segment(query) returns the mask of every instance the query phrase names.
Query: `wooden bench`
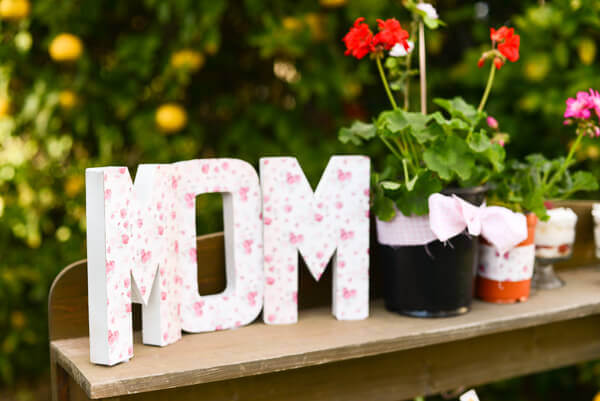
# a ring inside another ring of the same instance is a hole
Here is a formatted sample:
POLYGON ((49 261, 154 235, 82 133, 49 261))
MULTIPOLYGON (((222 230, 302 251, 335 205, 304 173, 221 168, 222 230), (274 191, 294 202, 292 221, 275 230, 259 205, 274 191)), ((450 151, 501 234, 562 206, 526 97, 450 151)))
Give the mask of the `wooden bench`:
MULTIPOLYGON (((600 357, 600 269, 589 266, 595 263, 589 202, 569 202, 579 215, 578 241, 572 263, 589 267, 564 269, 559 272, 568 285, 559 290, 538 292, 525 303, 510 305, 496 305, 475 301, 471 312, 459 317, 444 319, 414 319, 387 312, 380 300, 372 301, 370 319, 354 322, 337 321, 330 313, 331 274, 328 269, 321 283, 314 283, 303 266, 300 275, 299 303, 301 308, 298 324, 266 327, 260 320, 241 329, 210 333, 185 335, 181 341, 164 348, 142 345, 137 334, 133 360, 114 367, 92 365, 89 360, 86 263, 82 260, 65 268, 54 281, 49 297, 49 320, 53 399, 57 401, 98 399, 115 400, 240 400, 312 400, 401 400, 555 368, 600 357)), ((197 249, 200 263, 199 288, 202 294, 218 293, 225 287, 223 237, 221 233, 199 237, 197 249)), ((134 307, 134 328, 140 329, 140 310, 134 307)), ((373 284, 379 282, 377 267, 372 267, 373 284)), ((380 291, 376 286, 371 293, 377 299, 380 291)))

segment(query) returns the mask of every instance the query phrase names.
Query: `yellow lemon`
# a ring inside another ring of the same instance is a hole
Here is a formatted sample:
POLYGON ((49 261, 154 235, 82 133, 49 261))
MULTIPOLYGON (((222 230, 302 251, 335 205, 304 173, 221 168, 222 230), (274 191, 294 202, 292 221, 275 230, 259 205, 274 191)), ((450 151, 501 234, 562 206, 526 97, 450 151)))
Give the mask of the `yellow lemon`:
POLYGON ((83 188, 85 184, 84 181, 83 176, 79 175, 74 175, 69 177, 66 181, 64 185, 64 189, 67 196, 73 197, 80 193, 83 188))
POLYGON ((20 311, 13 311, 11 315, 11 324, 14 328, 19 329, 23 328, 25 326, 26 320, 25 315, 20 311))
POLYGON ((83 45, 81 41, 77 36, 67 33, 62 33, 55 37, 52 41, 49 48, 49 52, 52 59, 59 62, 68 61, 75 61, 80 57, 83 50, 83 45))
POLYGON ((195 50, 191 49, 183 49, 173 53, 171 56, 170 62, 173 67, 179 69, 186 69, 192 71, 196 71, 202 67, 204 63, 204 56, 199 52, 195 50))
POLYGON ((289 16, 288 17, 284 17, 282 20, 282 24, 285 29, 291 31, 299 30, 302 26, 303 24, 301 20, 295 17, 289 16))
POLYGON ((12 20, 16 20, 25 18, 29 15, 30 11, 30 4, 28 0, 0 0, 0 18, 5 19, 12 20))
POLYGON ((11 105, 10 100, 6 97, 0 97, 0 118, 4 117, 9 115, 11 110, 11 105))
POLYGON ((600 392, 596 394, 593 400, 594 401, 600 401, 600 392))
POLYGON ((62 108, 68 110, 72 109, 77 103, 77 95, 71 90, 64 90, 59 93, 59 103, 62 108))
POLYGON ((539 82, 543 80, 547 76, 550 71, 551 67, 551 63, 547 55, 537 55, 534 56, 524 64, 524 68, 525 76, 531 81, 539 82))
POLYGON ((347 0, 319 0, 319 4, 324 7, 331 8, 340 7, 346 4, 347 2, 347 0))
POLYGON ((600 159, 600 148, 596 145, 591 145, 587 148, 586 152, 587 156, 592 160, 597 160, 599 157, 600 159))
POLYGON ((158 127, 162 132, 169 134, 179 131, 187 125, 187 113, 179 104, 173 103, 167 103, 160 106, 157 110, 155 116, 155 120, 158 127))
POLYGON ((577 50, 579 57, 583 64, 587 65, 591 65, 594 61, 596 54, 596 45, 593 39, 588 38, 584 38, 577 44, 577 50))

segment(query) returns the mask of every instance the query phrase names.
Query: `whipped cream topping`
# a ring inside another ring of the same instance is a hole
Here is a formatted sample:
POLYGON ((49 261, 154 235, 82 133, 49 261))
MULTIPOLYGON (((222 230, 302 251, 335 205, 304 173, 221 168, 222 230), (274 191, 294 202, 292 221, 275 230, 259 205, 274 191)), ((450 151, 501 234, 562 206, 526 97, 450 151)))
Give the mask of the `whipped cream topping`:
POLYGON ((558 208, 547 210, 550 218, 547 222, 539 221, 536 227, 535 238, 535 244, 545 246, 556 246, 573 244, 575 240, 575 228, 577 220, 577 216, 571 209, 565 208, 558 208))

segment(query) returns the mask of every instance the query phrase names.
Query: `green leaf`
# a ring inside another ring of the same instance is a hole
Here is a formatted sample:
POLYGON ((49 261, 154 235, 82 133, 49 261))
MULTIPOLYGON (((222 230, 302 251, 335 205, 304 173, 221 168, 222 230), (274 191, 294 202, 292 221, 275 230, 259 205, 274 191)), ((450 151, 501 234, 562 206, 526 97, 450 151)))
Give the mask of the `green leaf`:
POLYGON ((398 64, 398 58, 389 56, 391 57, 387 57, 384 64, 386 68, 396 68, 398 64))
POLYGON ((485 133, 486 132, 482 130, 478 132, 473 132, 467 142, 470 148, 474 151, 478 153, 482 153, 491 148, 492 144, 490 140, 485 133))
POLYGON ((428 213, 428 199, 431 194, 440 192, 443 187, 439 179, 434 174, 429 171, 426 171, 419 175, 412 190, 407 190, 406 187, 402 187, 395 199, 396 206, 405 216, 418 215, 424 215, 428 213))
POLYGON ((430 29, 437 29, 440 25, 440 21, 439 19, 435 19, 425 16, 423 19, 425 25, 430 29))
POLYGON ((598 182, 594 175, 589 172, 585 171, 576 171, 572 176, 572 181, 571 188, 567 189, 569 193, 574 193, 580 191, 593 191, 598 189, 598 182))
POLYGON ((542 192, 538 190, 530 193, 525 196, 523 203, 525 209, 536 214, 539 219, 546 222, 549 218, 544 202, 545 198, 542 192))
POLYGON ((419 130, 411 130, 411 135, 416 139, 419 144, 423 144, 434 140, 444 134, 433 126, 429 127, 419 130))
POLYGON ((455 97, 451 100, 439 98, 434 99, 434 103, 438 105, 444 109, 453 117, 459 118, 473 126, 477 124, 484 115, 484 113, 480 112, 473 106, 467 103, 460 97, 455 97))
POLYGON ((390 190, 392 191, 397 190, 402 186, 400 183, 393 181, 381 181, 380 183, 381 187, 385 189, 386 190, 390 190))
POLYGON ((436 138, 437 134, 429 128, 427 124, 430 120, 429 116, 414 112, 406 112, 400 109, 389 111, 381 113, 377 121, 377 126, 385 130, 384 132, 393 136, 403 133, 409 133, 421 144, 432 140, 436 138))
POLYGON ((525 157, 528 164, 535 169, 540 171, 540 172, 544 173, 551 170, 556 163, 555 160, 549 160, 545 158, 542 154, 532 154, 525 157))
POLYGON ((376 136, 376 128, 373 124, 369 124, 359 121, 355 121, 350 128, 341 128, 338 135, 338 139, 344 144, 350 142, 355 145, 361 145, 365 141, 372 139, 376 136))
POLYGON ((498 144, 491 144, 493 145, 484 152, 484 153, 488 160, 493 166, 495 172, 502 172, 504 169, 504 162, 506 155, 505 148, 498 144))
POLYGON ((492 143, 490 139, 487 136, 484 130, 481 130, 477 132, 473 132, 467 142, 469 146, 474 152, 481 153, 492 165, 495 172, 500 172, 504 169, 505 149, 498 144, 492 143))
POLYGON ((445 141, 439 141, 425 151, 423 155, 424 160, 427 167, 438 174, 444 181, 451 182, 455 174, 462 180, 469 180, 475 165, 475 160, 466 142, 462 139, 455 136, 448 136, 445 141))
POLYGON ((378 218, 383 221, 389 221, 393 219, 396 215, 396 211, 394 206, 394 202, 389 198, 384 195, 383 190, 377 190, 374 200, 373 206, 373 210, 378 218))
POLYGON ((382 112, 378 119, 378 126, 381 128, 387 128, 392 133, 397 133, 409 128, 413 130, 422 130, 426 128, 427 123, 429 120, 428 116, 419 113, 409 112, 399 109, 395 109, 397 110, 382 112))

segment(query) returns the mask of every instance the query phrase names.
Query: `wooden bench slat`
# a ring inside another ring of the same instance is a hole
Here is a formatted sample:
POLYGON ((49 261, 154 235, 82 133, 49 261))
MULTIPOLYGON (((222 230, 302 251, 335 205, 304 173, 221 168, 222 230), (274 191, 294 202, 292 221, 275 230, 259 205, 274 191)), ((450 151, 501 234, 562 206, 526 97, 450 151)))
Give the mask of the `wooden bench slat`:
POLYGON ((129 362, 113 367, 96 366, 89 362, 89 346, 87 337, 57 340, 50 343, 57 361, 75 380, 91 398, 109 397, 226 380, 299 368, 455 342, 471 338, 574 319, 600 313, 600 275, 597 267, 562 272, 567 285, 558 290, 537 293, 528 302, 511 305, 496 305, 476 301, 471 312, 462 316, 448 319, 414 319, 387 312, 379 301, 372 305, 370 319, 352 322, 337 321, 331 314, 329 307, 301 311, 296 325, 268 326, 260 322, 235 330, 210 333, 185 335, 180 342, 163 348, 134 344, 134 358, 129 362))

